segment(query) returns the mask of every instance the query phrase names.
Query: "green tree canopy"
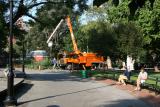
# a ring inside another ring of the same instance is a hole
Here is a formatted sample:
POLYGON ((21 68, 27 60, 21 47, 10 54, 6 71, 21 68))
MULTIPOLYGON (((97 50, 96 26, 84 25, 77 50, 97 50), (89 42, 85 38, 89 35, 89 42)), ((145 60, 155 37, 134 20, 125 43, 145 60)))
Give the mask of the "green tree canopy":
POLYGON ((5 24, 6 24, 5 21, 4 12, 6 12, 6 6, 4 2, 0 2, 0 53, 2 53, 3 52, 7 42, 7 36, 6 38, 7 30, 5 24))
POLYGON ((120 55, 126 56, 122 58, 126 58, 127 55, 129 55, 135 58, 140 58, 138 57, 143 56, 144 52, 143 48, 144 44, 144 42, 142 34, 140 30, 136 27, 134 23, 120 23, 116 25, 113 27, 115 30, 116 35, 117 33, 117 49, 120 53, 120 55))
MULTIPOLYGON (((82 46, 86 49, 87 45, 90 52, 95 52, 100 53, 106 56, 109 55, 113 54, 115 50, 116 42, 116 38, 114 32, 111 27, 109 23, 100 21, 92 21, 94 22, 90 22, 86 25, 82 26, 80 30, 81 32, 79 36, 82 36, 78 38, 80 38, 81 38, 81 44, 80 46, 82 46), (83 37, 83 41, 82 39, 83 37)), ((80 40, 80 39, 77 39, 79 40, 80 40)))

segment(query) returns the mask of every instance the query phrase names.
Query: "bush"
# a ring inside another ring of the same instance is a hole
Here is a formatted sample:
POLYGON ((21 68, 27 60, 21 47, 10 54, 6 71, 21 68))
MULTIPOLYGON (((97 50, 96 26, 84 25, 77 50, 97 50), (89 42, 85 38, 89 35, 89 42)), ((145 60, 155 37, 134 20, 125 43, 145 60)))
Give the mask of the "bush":
POLYGON ((39 66, 41 66, 45 68, 47 68, 51 66, 52 65, 50 60, 47 58, 46 57, 43 61, 39 62, 39 66))
POLYGON ((50 59, 49 58, 45 58, 43 61, 37 62, 33 59, 27 60, 25 64, 27 68, 34 69, 38 69, 40 65, 41 69, 45 69, 50 67, 52 65, 50 59))

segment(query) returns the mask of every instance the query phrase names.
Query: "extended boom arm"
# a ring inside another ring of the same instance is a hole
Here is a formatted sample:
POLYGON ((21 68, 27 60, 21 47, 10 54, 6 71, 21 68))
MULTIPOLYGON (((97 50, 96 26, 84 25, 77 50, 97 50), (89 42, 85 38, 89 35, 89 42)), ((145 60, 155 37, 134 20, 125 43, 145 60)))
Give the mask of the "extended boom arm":
POLYGON ((47 41, 48 44, 49 42, 57 30, 60 26, 64 20, 62 18, 61 20, 54 30, 53 33, 52 33, 47 41))
POLYGON ((73 35, 73 31, 71 21, 69 16, 67 16, 66 21, 67 19, 67 24, 70 31, 72 41, 74 50, 76 54, 79 54, 80 52, 78 49, 77 45, 74 34, 73 35))

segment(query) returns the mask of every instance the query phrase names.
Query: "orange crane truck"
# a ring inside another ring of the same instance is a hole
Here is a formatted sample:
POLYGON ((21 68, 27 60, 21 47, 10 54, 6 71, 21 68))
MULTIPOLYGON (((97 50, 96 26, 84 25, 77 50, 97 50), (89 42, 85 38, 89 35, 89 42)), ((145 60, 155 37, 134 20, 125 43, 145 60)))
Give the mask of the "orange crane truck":
POLYGON ((77 45, 73 31, 71 21, 69 16, 68 15, 65 21, 67 22, 67 24, 70 32, 71 40, 72 38, 73 49, 74 51, 69 53, 64 57, 60 59, 60 65, 62 65, 66 66, 67 69, 80 69, 90 68, 94 65, 93 64, 97 66, 100 64, 102 64, 104 61, 104 57, 102 56, 96 55, 98 54, 94 53, 89 52, 91 53, 82 52, 79 50, 77 45))

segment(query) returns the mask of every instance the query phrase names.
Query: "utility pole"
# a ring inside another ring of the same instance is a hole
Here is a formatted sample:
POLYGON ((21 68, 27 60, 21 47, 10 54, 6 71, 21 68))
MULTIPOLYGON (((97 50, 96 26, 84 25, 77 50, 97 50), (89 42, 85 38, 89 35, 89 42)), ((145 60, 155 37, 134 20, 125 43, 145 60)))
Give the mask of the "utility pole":
POLYGON ((8 106, 15 106, 17 103, 17 101, 14 97, 14 78, 13 67, 13 63, 12 59, 13 55, 13 40, 12 42, 13 36, 13 0, 9 0, 10 6, 10 26, 9 30, 10 28, 9 37, 9 72, 7 76, 7 96, 5 101, 4 102, 5 105, 8 106))
MULTIPOLYGON (((24 47, 25 49, 24 43, 24 39, 23 37, 22 44, 22 72, 25 73, 25 64, 24 59, 25 61, 25 51, 24 47)), ((24 35, 23 36, 24 38, 24 35)))

